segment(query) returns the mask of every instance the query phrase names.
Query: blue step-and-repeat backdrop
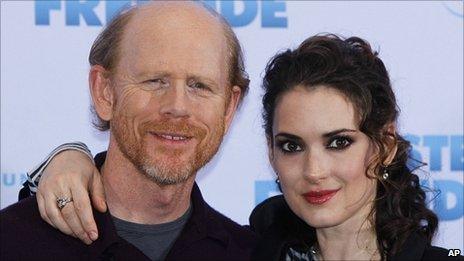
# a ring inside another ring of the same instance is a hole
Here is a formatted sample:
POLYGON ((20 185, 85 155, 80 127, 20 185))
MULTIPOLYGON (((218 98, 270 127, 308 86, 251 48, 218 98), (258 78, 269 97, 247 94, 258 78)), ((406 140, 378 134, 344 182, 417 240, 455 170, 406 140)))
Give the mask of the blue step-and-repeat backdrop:
MULTIPOLYGON (((267 161, 266 146, 262 128, 260 99, 262 94, 260 86, 263 70, 268 59, 278 51, 290 47, 295 47, 308 36, 322 32, 331 32, 347 36, 356 35, 369 40, 387 65, 401 109, 400 130, 413 143, 413 153, 416 158, 428 163, 421 175, 424 185, 441 192, 429 205, 438 213, 441 222, 435 244, 449 248, 463 248, 463 169, 464 165, 463 112, 463 1, 457 1, 262 1, 213 1, 206 1, 230 21, 244 48, 247 69, 251 77, 251 89, 218 155, 199 175, 197 179, 206 199, 212 206, 239 223, 247 224, 249 214, 255 205, 278 192, 274 182, 274 174, 267 161)), ((105 150, 108 136, 91 128, 87 79, 88 68, 87 57, 92 41, 110 18, 123 6, 137 1, 124 0, 120 1, 34 1, 1 1, 1 209, 17 201, 17 192, 26 178, 25 172, 36 164, 55 146, 65 142, 79 140, 87 143, 94 153, 105 150)))

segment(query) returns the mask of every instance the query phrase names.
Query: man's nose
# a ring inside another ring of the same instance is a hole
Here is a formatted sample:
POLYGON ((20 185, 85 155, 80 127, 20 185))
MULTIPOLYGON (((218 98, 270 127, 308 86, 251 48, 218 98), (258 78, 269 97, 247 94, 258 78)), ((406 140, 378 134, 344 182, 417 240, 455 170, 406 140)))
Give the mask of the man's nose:
POLYGON ((176 81, 177 82, 170 85, 167 89, 165 93, 161 98, 160 114, 167 117, 176 118, 184 118, 189 117, 191 112, 190 109, 190 105, 189 98, 186 92, 186 87, 185 83, 181 83, 176 81))
POLYGON ((322 180, 326 178, 329 172, 327 167, 325 163, 324 156, 319 153, 315 151, 309 151, 307 155, 306 160, 304 166, 304 176, 307 181, 313 184, 317 184, 321 182, 322 180))

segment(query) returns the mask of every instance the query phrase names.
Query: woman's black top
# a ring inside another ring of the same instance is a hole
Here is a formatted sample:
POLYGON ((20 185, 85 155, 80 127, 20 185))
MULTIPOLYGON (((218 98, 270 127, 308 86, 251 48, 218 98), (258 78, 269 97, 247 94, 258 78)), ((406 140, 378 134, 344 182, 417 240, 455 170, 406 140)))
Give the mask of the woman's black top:
MULTIPOLYGON (((250 217, 250 226, 261 238, 253 254, 253 260, 265 260, 269 261, 276 260, 313 260, 311 255, 306 255, 303 257, 297 257, 291 253, 309 253, 311 248, 316 241, 316 236, 315 229, 309 226, 292 212, 285 201, 283 196, 279 195, 268 199, 257 206, 253 211, 250 217)), ((443 248, 435 247, 428 244, 426 239, 419 232, 410 235, 399 252, 393 256, 387 256, 387 260, 391 261, 402 260, 428 260, 432 261, 441 260, 464 260, 463 256, 457 257, 448 257, 449 251, 443 248)))

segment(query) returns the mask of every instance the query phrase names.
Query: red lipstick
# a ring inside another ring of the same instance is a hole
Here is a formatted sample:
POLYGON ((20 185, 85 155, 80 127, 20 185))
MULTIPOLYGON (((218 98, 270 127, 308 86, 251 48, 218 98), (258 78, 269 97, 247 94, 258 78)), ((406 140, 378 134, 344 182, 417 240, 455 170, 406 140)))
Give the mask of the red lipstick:
POLYGON ((328 201, 337 193, 339 189, 335 189, 337 190, 327 190, 311 191, 307 193, 303 194, 304 197, 308 203, 316 205, 320 205, 323 204, 328 201))

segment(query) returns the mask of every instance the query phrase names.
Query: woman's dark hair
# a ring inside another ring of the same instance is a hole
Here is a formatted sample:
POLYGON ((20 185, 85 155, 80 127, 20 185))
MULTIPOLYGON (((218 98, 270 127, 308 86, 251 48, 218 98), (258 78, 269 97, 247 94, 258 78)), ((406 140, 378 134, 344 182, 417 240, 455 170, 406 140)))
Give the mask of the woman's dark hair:
POLYGON ((274 111, 279 100, 282 95, 298 86, 310 89, 322 86, 336 90, 345 96, 352 103, 358 118, 359 129, 370 138, 378 148, 379 153, 369 166, 366 172, 367 177, 378 179, 376 200, 369 219, 375 227, 378 247, 382 257, 387 254, 392 255, 400 251, 405 240, 413 233, 422 233, 430 244, 438 224, 437 216, 426 207, 426 195, 419 182, 419 178, 407 164, 411 150, 411 144, 398 134, 392 132, 388 127, 396 122, 399 112, 387 70, 376 52, 372 50, 368 42, 358 37, 351 37, 346 39, 330 34, 313 36, 304 41, 296 50, 286 50, 273 57, 266 67, 263 85, 265 93, 263 99, 264 110, 263 115, 265 132, 268 140, 272 142, 272 128, 274 117, 274 111), (390 166, 382 166, 396 145, 397 151, 390 166), (382 175, 386 169, 389 174, 388 179, 383 179, 382 175), (374 177, 368 173, 374 173, 374 177))

